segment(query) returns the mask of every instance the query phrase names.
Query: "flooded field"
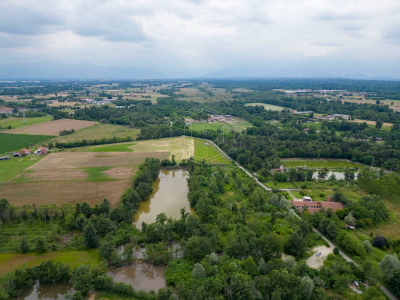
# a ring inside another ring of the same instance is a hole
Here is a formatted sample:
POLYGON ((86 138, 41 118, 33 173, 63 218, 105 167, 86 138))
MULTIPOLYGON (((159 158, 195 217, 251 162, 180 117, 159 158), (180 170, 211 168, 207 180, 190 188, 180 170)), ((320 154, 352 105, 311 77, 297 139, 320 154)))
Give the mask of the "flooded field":
POLYGON ((180 169, 176 170, 160 170, 159 177, 153 184, 153 191, 148 200, 141 202, 135 217, 135 226, 140 230, 142 222, 153 223, 156 219, 157 215, 164 212, 167 216, 176 219, 180 219, 180 210, 184 207, 188 213, 191 211, 187 195, 188 193, 188 188, 187 179, 189 176, 189 172, 185 170, 180 169))
POLYGON ((142 289, 146 291, 154 290, 156 291, 161 288, 166 287, 166 282, 164 277, 164 273, 166 269, 166 266, 157 266, 141 261, 139 261, 134 264, 116 268, 109 270, 108 275, 113 277, 115 282, 123 282, 127 284, 131 284, 135 290, 140 290, 142 289))
POLYGON ((20 296, 14 299, 20 300, 24 300, 22 299, 29 300, 67 300, 67 294, 72 294, 73 292, 72 284, 68 282, 64 283, 59 283, 46 285, 42 285, 37 283, 31 288, 24 291, 20 296))

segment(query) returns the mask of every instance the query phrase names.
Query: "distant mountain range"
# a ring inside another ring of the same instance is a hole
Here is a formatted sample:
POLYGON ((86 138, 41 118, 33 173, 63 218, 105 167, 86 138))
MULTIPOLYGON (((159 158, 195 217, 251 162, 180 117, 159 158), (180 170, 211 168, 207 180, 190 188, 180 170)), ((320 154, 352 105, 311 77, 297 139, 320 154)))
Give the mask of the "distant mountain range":
POLYGON ((234 66, 217 71, 213 71, 204 69, 199 70, 173 71, 165 73, 149 69, 126 66, 102 66, 86 63, 77 64, 57 63, 16 63, 0 64, 0 80, 41 80, 45 79, 56 80, 62 80, 77 79, 81 80, 100 79, 108 80, 153 79, 182 78, 227 79, 272 78, 284 77, 297 78, 339 78, 373 80, 400 80, 400 77, 378 76, 367 74, 365 70, 358 70, 354 73, 347 73, 331 64, 327 65, 310 64, 303 62, 304 63, 290 64, 291 63, 281 64, 277 63, 261 66, 234 66))

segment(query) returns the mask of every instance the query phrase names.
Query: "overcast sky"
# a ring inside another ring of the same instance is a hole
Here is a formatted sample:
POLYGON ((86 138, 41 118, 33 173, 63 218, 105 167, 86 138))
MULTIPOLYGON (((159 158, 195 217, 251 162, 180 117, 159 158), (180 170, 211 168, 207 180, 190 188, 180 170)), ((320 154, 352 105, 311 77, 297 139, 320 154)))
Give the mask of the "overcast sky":
POLYGON ((101 65, 120 65, 144 68, 171 74, 201 74, 226 70, 243 70, 256 76, 286 73, 286 75, 309 74, 317 76, 321 72, 337 75, 365 74, 371 76, 387 76, 400 78, 400 0, 197 0, 0 0, 0 63, 37 62, 91 63, 101 65))

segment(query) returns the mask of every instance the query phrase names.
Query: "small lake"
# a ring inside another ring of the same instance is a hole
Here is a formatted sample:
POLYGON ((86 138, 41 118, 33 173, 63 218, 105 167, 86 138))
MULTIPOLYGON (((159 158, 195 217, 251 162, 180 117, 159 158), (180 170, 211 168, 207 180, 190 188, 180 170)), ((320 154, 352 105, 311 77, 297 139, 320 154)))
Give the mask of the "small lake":
POLYGON ((139 261, 134 264, 129 265, 112 269, 107 272, 107 275, 112 276, 115 282, 123 282, 127 284, 131 284, 136 291, 142 289, 146 291, 154 290, 156 291, 161 288, 166 287, 166 282, 164 276, 166 270, 166 266, 157 266, 143 261, 139 261))
POLYGON ((189 171, 182 169, 178 169, 174 170, 160 170, 159 177, 152 185, 153 191, 147 200, 141 202, 139 206, 138 211, 135 216, 134 224, 140 230, 142 222, 146 222, 147 224, 155 222, 157 214, 164 213, 169 217, 176 219, 180 219, 181 216, 180 211, 184 206, 187 212, 191 212, 190 203, 188 199, 188 192, 189 192, 187 180, 189 177, 189 171))
MULTIPOLYGON (((329 171, 327 177, 326 176, 325 180, 329 180, 330 177, 333 173, 335 176, 337 181, 338 180, 343 180, 345 179, 344 174, 344 172, 333 172, 329 171)), ((318 172, 314 172, 312 178, 316 180, 318 180, 318 172)), ((354 172, 355 179, 353 180, 357 180, 358 172, 354 172)))
POLYGON ((26 290, 18 297, 15 299, 21 300, 25 299, 26 300, 66 300, 66 294, 72 294, 74 291, 70 282, 59 283, 51 284, 47 285, 43 284, 42 285, 37 282, 34 286, 26 290))

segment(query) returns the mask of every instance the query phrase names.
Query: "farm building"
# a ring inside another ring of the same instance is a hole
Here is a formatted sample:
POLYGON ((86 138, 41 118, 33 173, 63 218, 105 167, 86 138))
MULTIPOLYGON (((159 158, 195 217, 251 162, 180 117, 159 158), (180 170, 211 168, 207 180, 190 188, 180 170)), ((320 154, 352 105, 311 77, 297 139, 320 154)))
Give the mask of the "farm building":
POLYGON ((35 152, 35 154, 40 155, 46 155, 48 152, 48 148, 46 147, 39 147, 35 152))
POLYGON ((343 209, 344 207, 342 203, 336 202, 315 201, 291 201, 291 202, 298 211, 302 212, 305 205, 306 207, 307 205, 308 211, 311 215, 312 214, 319 211, 322 207, 326 210, 330 208, 335 212, 339 209, 343 209))
POLYGON ((24 155, 30 155, 31 154, 31 150, 26 148, 25 148, 20 151, 19 152, 21 156, 24 155))
POLYGON ((1 106, 0 107, 0 114, 11 114, 13 113, 13 109, 12 108, 8 108, 1 106))

